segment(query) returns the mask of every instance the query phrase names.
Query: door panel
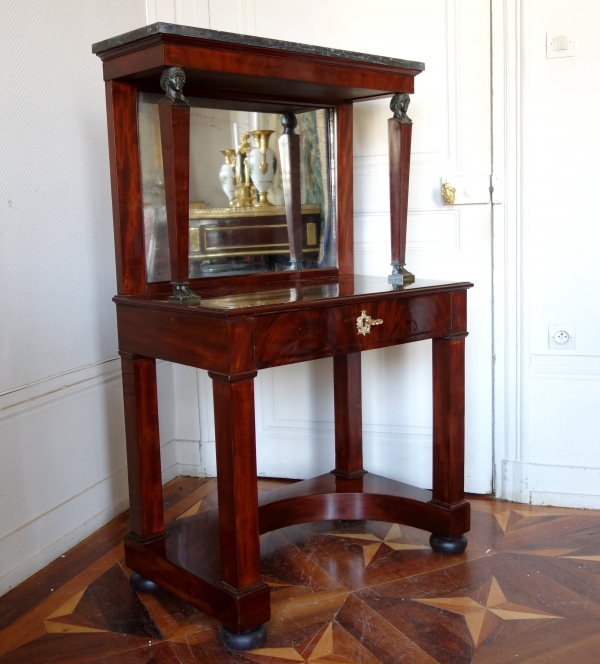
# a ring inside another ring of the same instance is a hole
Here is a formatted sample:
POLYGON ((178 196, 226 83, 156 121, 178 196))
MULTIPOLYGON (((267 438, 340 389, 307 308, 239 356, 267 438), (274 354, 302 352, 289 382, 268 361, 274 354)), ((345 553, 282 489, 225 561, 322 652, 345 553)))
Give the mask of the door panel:
MULTIPOLYGON (((492 453, 491 205, 444 206, 440 193, 441 178, 456 175, 489 175, 491 166, 490 53, 490 6, 480 0, 322 0, 307 0, 293 5, 275 0, 220 0, 218 12, 211 7, 211 28, 379 54, 425 62, 426 71, 417 77, 409 115, 414 121, 408 223, 407 267, 419 277, 474 282, 475 288, 469 291, 469 332, 466 362, 466 491, 478 493, 491 492, 492 453)), ((409 345, 363 352, 363 420, 366 468, 428 489, 431 485, 431 341, 420 341, 409 345)), ((259 473, 267 475, 309 477, 333 468, 333 434, 332 361, 327 359, 261 371, 257 380, 257 430, 259 473)), ((389 192, 387 138, 388 100, 376 100, 355 105, 355 267, 358 274, 388 275, 390 270, 389 192)))

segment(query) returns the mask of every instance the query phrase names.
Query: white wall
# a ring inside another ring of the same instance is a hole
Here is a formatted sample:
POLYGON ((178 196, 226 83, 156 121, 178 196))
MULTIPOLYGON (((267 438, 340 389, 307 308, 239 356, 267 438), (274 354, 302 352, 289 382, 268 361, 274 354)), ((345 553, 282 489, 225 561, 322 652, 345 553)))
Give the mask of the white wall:
MULTIPOLYGON (((285 4, 274 0, 222 0, 211 4, 199 26, 424 61, 427 69, 418 79, 410 114, 414 121, 407 252, 408 264, 422 278, 473 280, 477 286, 469 294, 471 336, 467 342, 468 394, 466 486, 469 491, 483 493, 491 491, 492 447, 491 401, 491 314, 490 205, 444 208, 439 192, 440 176, 450 174, 482 174, 484 179, 490 173, 489 42, 489 8, 479 0, 377 0, 369 12, 361 0, 326 3, 309 0, 295 10, 291 21, 285 4)), ((431 488, 432 415, 431 410, 431 342, 408 345, 363 353, 363 429, 365 466, 370 470, 424 487, 431 488)), ((256 380, 256 425, 258 470, 261 475, 304 478, 327 472, 334 467, 333 368, 330 358, 313 362, 260 371, 256 380)), ((354 159, 355 270, 360 274, 389 274, 389 188, 387 130, 389 99, 355 105, 354 159)), ((212 388, 205 372, 198 372, 202 454, 201 472, 216 474, 212 417, 212 388)), ((181 4, 166 0, 152 4, 157 10, 148 20, 183 20, 182 7, 205 6, 203 0, 181 4)), ((176 394, 185 395, 192 374, 185 367, 175 371, 176 394)))
POLYGON ((600 309, 597 304, 600 281, 597 256, 600 243, 600 216, 597 197, 600 97, 596 81, 600 63, 596 32, 600 22, 600 3, 583 0, 507 0, 494 2, 497 115, 503 126, 496 125, 498 166, 506 171, 507 183, 506 210, 496 210, 496 292, 497 320, 504 329, 496 329, 498 369, 496 400, 496 469, 498 495, 521 502, 600 508, 600 309), (546 59, 546 31, 575 29, 576 51, 575 57, 546 59), (548 326, 552 324, 576 325, 576 350, 562 351, 548 349, 548 326))
MULTIPOLYGON (((148 0, 81 2, 66 0, 58 5, 37 0, 7 0, 0 25, 0 146, 0 458, 0 593, 5 592, 124 509, 127 496, 121 388, 113 304, 114 266, 104 98, 100 61, 90 52, 90 43, 159 19, 256 34, 256 9, 268 0, 223 0, 208 7, 208 0, 148 0)), ((594 77, 598 64, 592 27, 600 23, 600 7, 583 0, 494 0, 496 173, 507 175, 505 203, 497 208, 495 222, 496 473, 498 493, 513 500, 600 507, 597 405, 600 394, 600 326, 594 300, 598 280, 595 251, 600 234, 595 203, 595 157, 599 152, 600 135, 593 130, 600 108, 594 77), (577 56, 571 59, 545 60, 545 31, 566 25, 577 28, 577 56), (577 325, 577 350, 565 352, 547 350, 547 324, 564 323, 577 325)), ((293 374, 301 416, 288 408, 290 400, 273 398, 289 389, 291 366, 259 373, 256 396, 259 470, 264 475, 309 476, 333 465, 333 441, 330 361, 322 359, 293 374), (282 437, 294 457, 282 460, 275 452, 282 437)), ((211 387, 204 371, 158 363, 164 477, 215 473, 211 387)), ((407 428, 399 411, 384 419, 376 392, 366 397, 366 463, 374 470, 386 465, 392 440, 402 439, 393 456, 417 484, 427 485, 430 459, 430 423, 414 421, 407 428)), ((365 354, 366 373, 379 372, 381 363, 401 362, 410 376, 412 363, 427 364, 428 349, 418 344, 409 359, 399 349, 365 354)), ((357 258, 367 266, 381 248, 366 243, 357 258)), ((413 397, 429 395, 427 382, 414 386, 413 397)), ((389 398, 399 386, 393 383, 381 386, 389 398)), ((366 159, 365 174, 381 165, 366 159)))
MULTIPOLYGON (((0 594, 4 593, 128 507, 122 396, 114 310, 115 274, 104 90, 101 61, 91 53, 91 43, 143 25, 146 17, 144 0, 101 0, 89 1, 3 0, 0 26, 0 308, 0 594)), ((158 369, 161 397, 161 436, 166 480, 180 473, 175 432, 172 365, 160 362, 158 369)))

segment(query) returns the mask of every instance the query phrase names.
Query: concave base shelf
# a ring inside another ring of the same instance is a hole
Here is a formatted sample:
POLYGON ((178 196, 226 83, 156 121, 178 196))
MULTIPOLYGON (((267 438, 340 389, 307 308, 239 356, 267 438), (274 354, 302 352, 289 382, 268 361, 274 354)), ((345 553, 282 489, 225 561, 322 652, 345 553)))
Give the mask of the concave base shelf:
MULTIPOLYGON (((445 538, 455 538, 469 531, 470 505, 464 500, 450 506, 432 502, 432 492, 370 473, 354 478, 346 478, 330 473, 259 495, 259 521, 261 534, 290 525, 326 520, 370 520, 385 521, 419 528, 445 538)), ((238 591, 221 582, 218 508, 173 521, 166 526, 166 537, 145 543, 128 536, 125 544, 127 565, 139 573, 198 609, 215 617, 230 630, 237 632, 245 631, 270 619, 269 587, 262 582, 238 591)))

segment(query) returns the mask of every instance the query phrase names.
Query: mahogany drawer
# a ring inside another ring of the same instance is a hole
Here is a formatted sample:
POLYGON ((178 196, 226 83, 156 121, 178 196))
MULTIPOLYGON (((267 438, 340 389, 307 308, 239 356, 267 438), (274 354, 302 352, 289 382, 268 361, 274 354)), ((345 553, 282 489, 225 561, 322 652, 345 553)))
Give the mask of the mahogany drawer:
POLYGON ((409 298, 386 299, 342 306, 322 307, 285 313, 257 316, 254 320, 255 363, 258 369, 344 353, 381 347, 422 339, 446 336, 451 333, 451 293, 439 293, 409 298), (373 319, 383 319, 383 324, 372 326, 366 335, 359 334, 357 323, 362 311, 373 319))

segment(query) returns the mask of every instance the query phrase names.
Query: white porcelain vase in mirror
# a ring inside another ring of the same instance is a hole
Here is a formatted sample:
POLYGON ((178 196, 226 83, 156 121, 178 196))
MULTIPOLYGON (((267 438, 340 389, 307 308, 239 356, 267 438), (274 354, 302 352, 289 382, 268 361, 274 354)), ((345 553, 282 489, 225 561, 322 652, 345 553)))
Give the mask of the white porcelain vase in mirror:
POLYGON ((221 167, 219 175, 222 188, 229 200, 230 205, 232 207, 235 196, 235 190, 236 186, 235 181, 235 176, 233 164, 233 160, 235 159, 236 151, 232 149, 221 150, 225 157, 225 162, 221 167))
POLYGON ((248 162, 252 181, 256 188, 259 194, 259 199, 254 206, 268 206, 272 205, 267 198, 267 193, 273 182, 277 168, 277 159, 274 151, 268 147, 270 135, 275 132, 271 130, 265 130, 257 129, 250 132, 255 141, 255 146, 250 152, 248 156, 248 162))

